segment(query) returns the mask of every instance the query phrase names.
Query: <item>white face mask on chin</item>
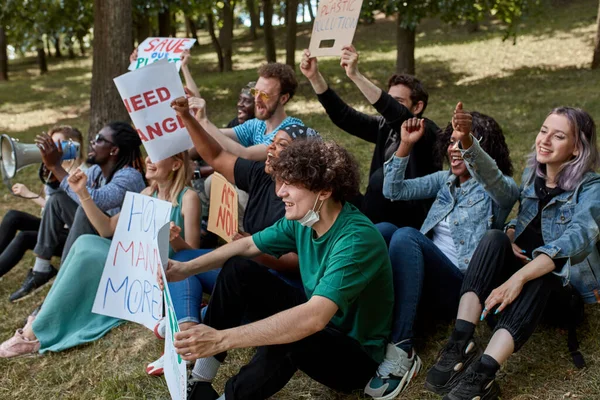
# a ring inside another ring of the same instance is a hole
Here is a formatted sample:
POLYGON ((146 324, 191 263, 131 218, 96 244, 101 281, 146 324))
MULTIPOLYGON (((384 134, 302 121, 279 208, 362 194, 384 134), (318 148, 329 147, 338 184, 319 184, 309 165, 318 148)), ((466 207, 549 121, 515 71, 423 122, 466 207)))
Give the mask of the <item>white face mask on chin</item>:
POLYGON ((316 199, 312 209, 305 214, 306 215, 297 221, 303 226, 307 227, 311 227, 317 222, 321 219, 319 214, 322 207, 324 203, 324 201, 322 201, 318 209, 318 210, 315 211, 315 209, 321 193, 319 192, 316 199))

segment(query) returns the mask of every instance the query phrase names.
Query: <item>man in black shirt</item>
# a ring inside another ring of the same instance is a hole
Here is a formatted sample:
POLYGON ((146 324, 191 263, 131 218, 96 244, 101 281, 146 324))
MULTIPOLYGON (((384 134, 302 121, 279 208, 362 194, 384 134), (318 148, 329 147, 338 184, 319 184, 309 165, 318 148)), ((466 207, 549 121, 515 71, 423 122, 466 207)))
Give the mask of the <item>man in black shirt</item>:
MULTIPOLYGON (((415 116, 421 117, 427 105, 428 97, 419 80, 409 75, 393 75, 388 82, 388 93, 384 92, 371 82, 358 71, 358 55, 353 46, 348 46, 343 49, 341 64, 347 75, 357 86, 368 100, 381 115, 373 116, 362 113, 349 106, 331 89, 319 71, 316 58, 311 58, 309 50, 305 50, 300 66, 302 73, 307 77, 319 99, 333 123, 343 130, 357 137, 375 144, 369 175, 369 179, 366 194, 356 201, 362 212, 375 223, 389 222, 399 227, 410 226, 419 229, 424 221, 431 202, 407 201, 392 202, 383 196, 383 164, 398 148, 400 141, 400 127, 404 121, 415 116)), ((424 176, 441 169, 441 163, 434 154, 434 146, 439 128, 433 121, 425 119, 426 128, 424 138, 413 148, 406 174, 407 179, 424 176)))

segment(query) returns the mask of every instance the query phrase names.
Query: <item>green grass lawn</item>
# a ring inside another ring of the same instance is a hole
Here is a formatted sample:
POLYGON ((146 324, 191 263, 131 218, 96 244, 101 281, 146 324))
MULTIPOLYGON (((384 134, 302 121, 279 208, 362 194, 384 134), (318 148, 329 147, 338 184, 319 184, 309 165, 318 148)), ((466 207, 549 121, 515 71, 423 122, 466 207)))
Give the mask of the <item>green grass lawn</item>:
MULTIPOLYGON (((468 34, 464 28, 445 25, 435 20, 425 21, 419 29, 417 43, 417 74, 429 90, 431 99, 425 115, 442 127, 449 121, 456 102, 463 101, 467 109, 492 115, 503 127, 515 166, 517 182, 538 129, 551 108, 561 105, 583 107, 600 122, 600 72, 587 69, 591 61, 597 9, 597 0, 576 0, 544 11, 535 19, 530 19, 522 28, 516 44, 502 40, 502 31, 493 23, 483 24, 480 33, 468 34)), ((71 399, 110 398, 169 398, 164 380, 145 375, 145 365, 160 356, 162 343, 143 327, 130 323, 116 329, 97 342, 61 353, 39 357, 0 361, 0 398, 71 399)), ((88 128, 91 57, 69 61, 50 60, 50 73, 40 78, 33 58, 11 63, 10 82, 0 84, 0 131, 30 143, 37 133, 57 123, 74 125, 84 131, 88 128)), ((551 327, 541 327, 526 346, 503 367, 499 379, 505 399, 600 399, 600 313, 597 307, 586 307, 587 321, 580 329, 581 348, 589 368, 579 371, 574 368, 566 348, 566 333, 551 327)), ((209 116, 215 123, 224 124, 235 115, 235 103, 240 88, 256 77, 256 68, 263 62, 263 41, 251 42, 243 36, 235 42, 234 58, 235 72, 224 75, 215 72, 216 62, 207 36, 202 36, 200 49, 195 50, 192 72, 208 105, 209 116)), ((360 54, 360 70, 382 86, 395 67, 395 23, 381 17, 374 25, 360 26, 355 37, 355 44, 360 54)), ((328 120, 306 79, 299 75, 300 88, 288 109, 289 114, 299 117, 326 137, 337 141, 350 149, 361 163, 364 186, 373 146, 341 132, 328 120)), ((14 305, 7 302, 9 294, 19 287, 33 261, 30 252, 16 268, 0 280, 1 341, 10 337, 47 292, 47 288, 35 296, 14 305)), ((319 64, 328 82, 349 103, 360 110, 371 113, 372 109, 345 75, 335 59, 322 59, 319 64)), ((339 396, 299 373, 275 399, 355 399, 361 396, 339 396)), ((443 326, 435 333, 422 340, 418 350, 427 369, 451 329, 443 326)), ((216 387, 221 390, 226 379, 248 360, 251 351, 233 351, 218 376, 216 387)), ((40 211, 34 204, 12 197, 2 184, 0 188, 0 216, 13 207, 36 214, 40 211)), ((421 373, 401 399, 437 399, 422 388, 425 374, 421 373)), ((34 167, 19 172, 18 180, 35 189, 40 187, 34 167)), ((299 28, 297 60, 309 41, 310 26, 304 25, 299 28)), ((483 339, 489 338, 490 330, 484 326, 477 331, 483 339)), ((284 33, 278 35, 279 48, 283 48, 284 33)), ((278 59, 283 62, 286 54, 279 50, 278 59)))

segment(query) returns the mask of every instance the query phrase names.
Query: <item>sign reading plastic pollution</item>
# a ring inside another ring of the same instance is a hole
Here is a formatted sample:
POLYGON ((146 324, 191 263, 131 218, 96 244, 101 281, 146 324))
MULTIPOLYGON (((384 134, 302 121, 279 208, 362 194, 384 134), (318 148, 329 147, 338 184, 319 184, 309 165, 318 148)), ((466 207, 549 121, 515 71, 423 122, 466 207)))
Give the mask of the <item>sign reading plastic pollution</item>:
POLYGON ((152 330, 162 315, 162 293, 157 283, 156 277, 157 271, 161 264, 160 254, 155 242, 159 229, 170 222, 172 203, 132 192, 127 192, 96 295, 92 312, 139 323, 152 330))
POLYGON ((208 224, 208 230, 216 234, 228 242, 231 242, 238 229, 238 196, 235 187, 230 183, 220 174, 215 172, 213 176, 211 185, 210 204, 208 224))
POLYGON ((165 317, 166 329, 164 352, 164 373, 168 388, 171 395, 172 399, 185 400, 187 396, 187 375, 186 364, 179 354, 177 354, 174 345, 174 333, 179 332, 179 328, 170 293, 164 269, 168 264, 169 232, 169 224, 165 224, 159 231, 158 235, 155 241, 155 248, 159 249, 161 264, 160 270, 163 278, 164 286, 165 317))
POLYGON ((149 37, 142 42, 138 47, 138 56, 137 60, 130 64, 128 68, 130 71, 142 68, 157 61, 165 59, 171 63, 175 63, 178 72, 180 70, 181 64, 181 53, 185 50, 190 49, 196 41, 196 39, 180 38, 149 37))
POLYGON ((170 106, 171 101, 178 97, 185 96, 184 90, 176 68, 174 64, 162 61, 144 68, 127 73, 114 79, 119 93, 152 162, 156 162, 191 148, 193 144, 182 120, 170 106))
POLYGON ((326 56, 340 56, 343 46, 352 44, 353 38, 359 18, 363 0, 320 0, 318 7, 317 15, 314 21, 309 48, 311 55, 315 57, 326 56))

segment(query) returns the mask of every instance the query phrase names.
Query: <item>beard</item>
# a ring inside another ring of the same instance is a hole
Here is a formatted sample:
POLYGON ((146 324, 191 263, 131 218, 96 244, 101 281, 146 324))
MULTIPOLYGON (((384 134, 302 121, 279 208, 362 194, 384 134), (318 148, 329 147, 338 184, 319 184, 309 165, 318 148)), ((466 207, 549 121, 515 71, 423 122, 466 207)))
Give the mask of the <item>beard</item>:
POLYGON ((259 119, 260 120, 267 120, 271 118, 276 111, 279 104, 279 102, 277 102, 271 106, 267 106, 266 109, 262 115, 258 112, 256 105, 255 107, 255 118, 259 119))

